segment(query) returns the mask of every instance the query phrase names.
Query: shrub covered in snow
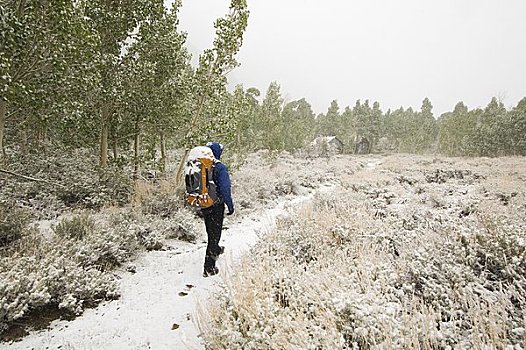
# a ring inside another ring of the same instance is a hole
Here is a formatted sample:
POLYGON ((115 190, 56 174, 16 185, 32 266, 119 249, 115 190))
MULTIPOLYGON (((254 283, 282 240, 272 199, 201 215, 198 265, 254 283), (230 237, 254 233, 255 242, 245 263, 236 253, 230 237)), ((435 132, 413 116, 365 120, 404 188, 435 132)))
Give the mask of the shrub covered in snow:
POLYGON ((18 240, 26 234, 28 225, 30 220, 30 217, 26 210, 21 209, 0 204, 0 249, 1 249, 18 240))
POLYGON ((475 162, 403 158, 392 157, 371 167, 365 164, 362 170, 341 179, 342 186, 317 197, 314 203, 299 210, 297 216, 280 222, 274 232, 266 236, 243 261, 239 270, 227 277, 219 305, 208 306, 203 332, 209 349, 280 349, 287 348, 310 349, 385 349, 522 348, 525 340, 526 270, 526 196, 523 178, 526 171, 522 163, 507 159, 500 160, 497 169, 475 162), (505 204, 496 193, 517 193, 505 204))
POLYGON ((326 159, 317 158, 311 159, 293 156, 287 152, 278 153, 266 151, 260 151, 248 156, 242 166, 235 174, 232 187, 234 199, 241 213, 248 212, 258 209, 263 205, 283 200, 293 195, 305 195, 322 184, 333 182, 338 180, 341 174, 346 175, 351 174, 362 165, 359 161, 341 156, 326 159))
POLYGON ((92 234, 95 228, 95 223, 93 219, 86 214, 82 215, 74 216, 71 218, 66 218, 59 222, 59 223, 54 229, 55 234, 63 238, 68 239, 82 239, 91 234, 92 234))
POLYGON ((108 251, 119 250, 110 248, 110 243, 99 236, 87 237, 83 242, 57 236, 50 240, 34 235, 26 238, 20 243, 25 249, 18 249, 0 258, 0 322, 9 323, 23 316, 28 312, 50 304, 55 305, 64 310, 71 313, 80 313, 85 304, 101 299, 114 298, 117 294, 116 284, 112 275, 105 273, 103 268, 108 251))
POLYGON ((142 249, 162 249, 167 233, 160 228, 166 227, 166 223, 152 222, 140 214, 129 213, 99 214, 92 216, 85 214, 65 216, 54 228, 54 233, 46 237, 36 232, 26 235, 19 239, 17 245, 3 251, 0 257, 0 323, 9 324, 30 312, 49 305, 57 306, 66 313, 79 314, 86 305, 93 305, 99 301, 118 297, 118 290, 114 270, 136 255, 142 249))
POLYGON ((123 171, 117 168, 112 168, 103 173, 97 170, 97 160, 90 150, 61 150, 44 156, 33 154, 24 156, 20 155, 18 161, 9 165, 8 170, 18 174, 31 177, 42 181, 30 181, 14 176, 1 174, 0 179, 0 202, 13 207, 24 207, 30 210, 35 218, 54 218, 68 208, 85 208, 98 209, 107 204, 122 205, 128 202, 133 189, 131 178, 123 171))

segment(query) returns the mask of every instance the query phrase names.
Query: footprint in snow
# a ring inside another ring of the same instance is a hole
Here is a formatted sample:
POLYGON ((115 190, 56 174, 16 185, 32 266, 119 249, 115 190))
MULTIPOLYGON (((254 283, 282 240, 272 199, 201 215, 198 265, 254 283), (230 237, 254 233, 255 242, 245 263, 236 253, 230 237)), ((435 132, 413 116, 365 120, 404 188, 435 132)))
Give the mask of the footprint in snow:
POLYGON ((184 296, 187 296, 189 291, 196 286, 192 285, 193 284, 186 284, 185 287, 185 291, 182 291, 177 294, 182 297, 184 296))

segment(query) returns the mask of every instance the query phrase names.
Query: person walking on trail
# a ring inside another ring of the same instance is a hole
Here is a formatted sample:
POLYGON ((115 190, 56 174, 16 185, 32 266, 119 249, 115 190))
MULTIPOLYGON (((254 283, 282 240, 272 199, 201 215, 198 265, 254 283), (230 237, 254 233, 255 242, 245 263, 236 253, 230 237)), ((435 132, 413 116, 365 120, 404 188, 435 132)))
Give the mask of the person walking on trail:
POLYGON ((219 246, 223 225, 225 209, 225 204, 228 210, 227 215, 232 215, 234 212, 234 206, 231 193, 231 183, 229 173, 227 168, 220 160, 223 150, 223 145, 217 142, 209 142, 206 146, 211 149, 216 160, 213 173, 213 181, 217 187, 217 192, 219 199, 215 204, 207 208, 201 209, 204 218, 208 239, 204 264, 204 277, 215 275, 219 272, 216 263, 218 256, 224 252, 224 247, 219 246))

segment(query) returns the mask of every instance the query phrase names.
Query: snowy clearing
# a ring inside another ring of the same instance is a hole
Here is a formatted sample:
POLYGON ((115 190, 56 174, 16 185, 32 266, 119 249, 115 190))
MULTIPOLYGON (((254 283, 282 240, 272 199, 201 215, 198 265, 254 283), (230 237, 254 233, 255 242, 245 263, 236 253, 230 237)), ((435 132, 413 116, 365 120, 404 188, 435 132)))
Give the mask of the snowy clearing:
POLYGON ((470 159, 393 155, 377 161, 362 158, 363 167, 351 174, 342 174, 334 190, 318 196, 298 210, 298 214, 279 221, 274 231, 262 237, 228 280, 215 302, 202 309, 203 336, 210 350, 240 349, 249 350, 272 349, 409 349, 524 349, 526 338, 526 278, 526 164, 522 158, 470 159))
MULTIPOLYGON (((0 349, 144 349, 204 349, 206 340, 209 349, 234 348, 252 349, 293 347, 308 342, 328 349, 361 346, 373 348, 409 348, 418 344, 452 347, 474 345, 480 333, 484 344, 520 344, 525 324, 520 316, 523 295, 525 259, 524 250, 524 211, 526 207, 526 165, 522 158, 470 159, 401 155, 365 157, 297 158, 284 154, 274 158, 259 154, 249 159, 233 178, 238 217, 227 217, 222 243, 226 246, 226 254, 219 259, 220 276, 206 279, 201 276, 205 245, 202 237, 193 244, 169 239, 162 250, 141 254, 132 264, 136 273, 118 271, 120 299, 102 304, 72 321, 55 321, 49 330, 33 332, 20 342, 0 344, 0 349), (465 301, 480 300, 484 307, 470 311, 465 301), (517 289, 515 295, 498 288, 501 283, 517 289), (497 315, 496 323, 484 316, 487 311, 497 315), (424 319, 429 321, 424 328, 414 328, 424 319), (292 208, 298 209, 294 214, 280 220, 292 208), (491 300, 499 300, 498 308, 492 308, 491 300), (241 188, 248 178, 252 186, 241 188), (505 326, 497 320, 508 317, 505 326), (206 337, 198 336, 202 329, 206 337)), ((203 238, 204 224, 194 218, 192 225, 199 222, 203 238)), ((161 220, 151 227, 163 226, 161 220)))

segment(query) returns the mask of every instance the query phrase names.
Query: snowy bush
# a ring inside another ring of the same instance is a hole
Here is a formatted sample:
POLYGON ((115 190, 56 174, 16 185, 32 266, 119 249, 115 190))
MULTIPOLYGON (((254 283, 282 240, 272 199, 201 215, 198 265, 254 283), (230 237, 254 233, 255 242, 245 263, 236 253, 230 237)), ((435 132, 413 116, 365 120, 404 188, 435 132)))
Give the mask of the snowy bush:
POLYGON ((190 208, 185 207, 179 209, 169 218, 162 220, 154 221, 155 228, 164 235, 165 238, 170 239, 175 239, 189 242, 193 242, 204 233, 202 218, 198 217, 197 213, 190 208))
POLYGON ((5 247, 15 241, 19 240, 26 233, 27 229, 30 219, 27 211, 14 207, 10 207, 0 204, 0 249, 5 247))
POLYGON ((498 171, 458 160, 425 162, 422 158, 397 160, 392 157, 384 164, 379 164, 376 169, 367 166, 340 179, 342 186, 316 196, 315 202, 299 209, 297 216, 279 222, 275 231, 263 238, 241 264, 240 268, 227 277, 219 305, 211 305, 204 313, 203 332, 209 349, 281 349, 285 348, 318 349, 384 349, 523 348, 525 339, 526 271, 526 212, 522 210, 526 195, 521 177, 526 169, 512 173, 516 163, 503 160, 498 171), (518 192, 506 203, 492 194, 518 192))
POLYGON ((278 153, 274 152, 261 151, 249 155, 245 160, 242 167, 233 175, 233 196, 235 202, 243 212, 251 211, 265 205, 286 199, 292 195, 305 195, 321 185, 340 180, 341 175, 351 174, 360 166, 359 162, 352 159, 339 156, 328 159, 310 159, 293 157, 287 152, 278 153))
POLYGON ((85 256, 86 249, 81 244, 66 240, 60 239, 50 241, 33 238, 32 245, 32 251, 22 255, 16 253, 11 256, 2 257, 0 263, 0 322, 8 323, 22 317, 30 311, 49 305, 55 305, 69 313, 77 314, 81 312, 86 303, 91 303, 97 300, 115 298, 118 294, 113 276, 105 273, 95 264, 86 262, 95 259, 85 256))
POLYGON ((15 176, 0 177, 0 202, 13 206, 22 206, 30 209, 35 218, 54 218, 68 208, 87 208, 98 209, 107 204, 122 205, 128 203, 133 190, 132 181, 125 171, 113 167, 103 172, 99 172, 97 168, 97 159, 89 149, 66 150, 59 149, 43 157, 37 154, 19 155, 16 163, 12 163, 7 170, 23 175, 35 178, 43 181, 28 181, 15 176))
POLYGON ((132 190, 132 183, 130 177, 126 175, 120 169, 114 168, 102 173, 98 173, 92 170, 88 172, 80 173, 75 170, 71 173, 71 177, 61 179, 64 186, 56 189, 57 196, 67 207, 74 207, 98 209, 107 204, 122 205, 128 203, 132 190))
POLYGON ((97 218, 83 214, 66 217, 54 227, 54 235, 45 237, 35 232, 22 237, 16 247, 5 252, 0 258, 0 323, 9 324, 30 312, 50 305, 55 306, 70 314, 79 314, 87 306, 93 305, 102 300, 118 298, 117 284, 113 271, 128 261, 142 249, 161 249, 165 234, 144 221, 143 217, 131 212, 127 214, 110 214, 106 217, 99 214, 97 218))
POLYGON ((62 220, 54 229, 55 234, 63 238, 82 239, 90 234, 94 231, 95 227, 95 223, 92 218, 87 215, 80 215, 78 216, 74 216, 69 219, 67 218, 62 220))
POLYGON ((142 210, 144 214, 149 214, 159 216, 163 218, 168 218, 172 216, 182 207, 183 203, 183 198, 178 198, 175 194, 167 193, 160 193, 154 196, 150 196, 147 200, 142 201, 142 210))

